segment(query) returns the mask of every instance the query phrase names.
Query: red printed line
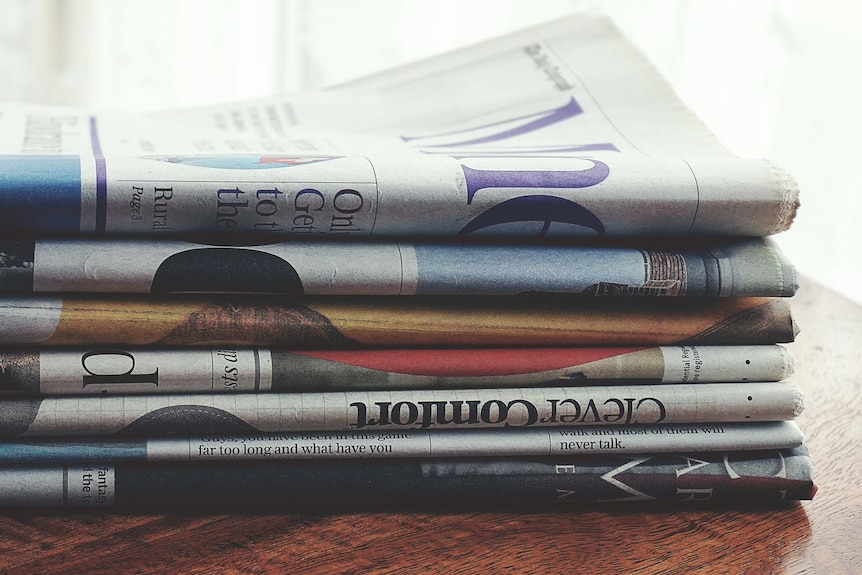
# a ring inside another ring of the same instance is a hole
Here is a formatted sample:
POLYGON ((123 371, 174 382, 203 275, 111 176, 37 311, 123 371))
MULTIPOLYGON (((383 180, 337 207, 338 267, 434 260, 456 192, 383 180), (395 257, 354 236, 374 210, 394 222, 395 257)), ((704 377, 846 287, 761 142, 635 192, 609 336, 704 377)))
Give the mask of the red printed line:
POLYGON ((417 375, 452 376, 478 376, 513 375, 568 368, 645 349, 641 347, 592 347, 588 348, 517 348, 495 349, 407 349, 352 351, 302 351, 295 354, 381 371, 417 375))

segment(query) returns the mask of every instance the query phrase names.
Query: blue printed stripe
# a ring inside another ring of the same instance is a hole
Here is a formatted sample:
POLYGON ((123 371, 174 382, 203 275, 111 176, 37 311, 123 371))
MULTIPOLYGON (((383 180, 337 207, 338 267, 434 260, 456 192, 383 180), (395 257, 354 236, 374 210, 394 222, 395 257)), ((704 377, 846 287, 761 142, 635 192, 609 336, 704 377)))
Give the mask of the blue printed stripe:
POLYGON ((79 156, 61 155, 0 155, 0 230, 4 233, 79 233, 81 224, 81 169, 79 156))
POLYGON ((0 464, 15 463, 98 461, 144 461, 147 457, 146 445, 144 441, 124 441, 116 442, 106 441, 78 442, 74 441, 62 442, 33 440, 18 442, 10 441, 0 443, 0 464))

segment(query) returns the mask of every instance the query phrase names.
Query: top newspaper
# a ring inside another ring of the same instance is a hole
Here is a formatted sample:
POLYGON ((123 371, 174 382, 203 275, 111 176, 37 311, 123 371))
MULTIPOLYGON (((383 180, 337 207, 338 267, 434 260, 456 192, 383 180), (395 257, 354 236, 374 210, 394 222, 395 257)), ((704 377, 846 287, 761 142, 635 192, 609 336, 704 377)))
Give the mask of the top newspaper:
POLYGON ((288 237, 577 237, 715 235, 763 236, 786 230, 796 213, 798 194, 794 180, 765 160, 740 160, 724 148, 681 103, 647 61, 602 17, 588 12, 323 91, 205 108, 148 114, 96 113, 87 110, 8 105, 0 106, 0 224, 4 234, 70 235, 153 234, 159 235, 260 233, 288 237))

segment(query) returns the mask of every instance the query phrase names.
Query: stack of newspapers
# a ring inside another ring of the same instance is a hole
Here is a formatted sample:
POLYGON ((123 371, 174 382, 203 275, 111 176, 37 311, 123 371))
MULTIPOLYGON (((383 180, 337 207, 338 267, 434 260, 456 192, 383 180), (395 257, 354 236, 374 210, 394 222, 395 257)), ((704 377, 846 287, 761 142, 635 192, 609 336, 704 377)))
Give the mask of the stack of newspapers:
POLYGON ((797 334, 786 300, 796 291, 796 272, 769 236, 789 228, 799 203, 791 177, 765 160, 741 160, 722 147, 606 19, 591 12, 318 92, 188 110, 135 114, 9 104, 0 109, 0 383, 0 504, 86 507, 444 503, 565 505, 588 501, 780 501, 812 498, 815 488, 802 433, 793 420, 802 411, 802 391, 790 380, 794 362, 784 346, 797 334))

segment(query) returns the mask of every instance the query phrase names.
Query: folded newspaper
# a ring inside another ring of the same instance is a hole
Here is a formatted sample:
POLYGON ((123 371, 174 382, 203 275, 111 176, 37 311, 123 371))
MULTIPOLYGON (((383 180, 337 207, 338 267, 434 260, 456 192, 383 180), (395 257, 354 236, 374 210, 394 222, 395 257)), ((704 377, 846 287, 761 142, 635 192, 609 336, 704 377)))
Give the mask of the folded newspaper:
POLYGON ((532 387, 547 385, 612 383, 693 383, 779 381, 793 374, 793 356, 781 345, 731 345, 711 346, 512 348, 450 348, 293 351, 261 348, 120 348, 114 347, 30 350, 0 349, 0 393, 11 395, 86 395, 192 393, 252 393, 368 390, 532 387))
POLYGON ((311 349, 390 347, 461 347, 602 345, 606 346, 691 344, 702 345, 756 345, 792 342, 798 332, 786 298, 571 298, 566 296, 474 297, 387 297, 329 296, 298 298, 241 295, 223 296, 187 295, 161 296, 31 296, 0 297, 0 344, 12 346, 156 346, 165 347, 258 346, 311 349))
POLYGON ((231 508, 248 510, 251 505, 259 508, 316 509, 333 505, 378 508, 405 504, 433 509, 470 509, 490 504, 495 508, 539 504, 549 505, 558 510, 583 510, 584 502, 652 502, 683 504, 745 502, 768 504, 812 499, 816 491, 811 461, 806 448, 718 453, 652 453, 637 455, 556 456, 552 457, 459 459, 403 459, 350 461, 232 462, 112 463, 97 461, 66 465, 52 464, 0 467, 0 505, 10 507, 139 508, 149 510, 156 508, 198 507, 209 510, 231 508))
POLYGON ((0 241, 0 292, 275 293, 294 295, 515 295, 535 293, 560 293, 595 296, 632 296, 777 297, 792 296, 797 289, 796 272, 771 239, 752 238, 718 242, 687 242, 683 245, 640 241, 638 246, 540 245, 379 242, 286 242, 258 245, 216 245, 166 240, 93 239, 81 240, 0 241))
POLYGON ((198 462, 323 459, 382 459, 403 458, 582 455, 609 454, 739 451, 792 448, 802 445, 804 435, 794 421, 748 423, 652 425, 647 428, 618 426, 482 429, 413 429, 406 431, 360 431, 242 434, 127 438, 88 436, 84 437, 0 439, 0 464, 97 461, 108 462, 133 461, 189 461, 198 462))
POLYGON ((804 397, 799 387, 789 382, 752 382, 742 383, 631 385, 447 390, 410 390, 263 394, 187 394, 27 398, 0 401, 0 437, 108 435, 143 436, 224 434, 236 435, 273 432, 357 430, 380 431, 420 429, 542 427, 605 425, 645 426, 670 423, 691 423, 704 424, 782 421, 796 418, 804 410, 804 397))
POLYGON ((794 218, 799 196, 793 179, 767 161, 737 158, 720 145, 678 99, 647 61, 601 16, 581 14, 325 91, 203 109, 136 115, 74 109, 7 105, 0 108, 0 228, 6 234, 212 234, 218 236, 252 233, 282 237, 409 237, 722 235, 763 236, 786 230, 794 218))

